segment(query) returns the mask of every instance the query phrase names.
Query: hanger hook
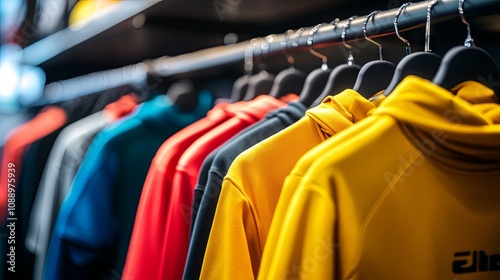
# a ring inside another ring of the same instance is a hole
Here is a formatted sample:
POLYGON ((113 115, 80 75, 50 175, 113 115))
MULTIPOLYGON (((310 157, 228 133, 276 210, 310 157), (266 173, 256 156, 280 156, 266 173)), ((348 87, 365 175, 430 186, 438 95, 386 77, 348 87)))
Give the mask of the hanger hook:
POLYGON ((434 0, 430 1, 427 7, 426 27, 425 38, 425 52, 430 52, 430 35, 431 27, 430 29, 431 19, 431 14, 432 8, 435 4, 439 2, 439 0, 434 0))
POLYGON ((285 46, 284 50, 285 54, 286 57, 290 67, 293 67, 295 63, 294 57, 288 52, 288 48, 289 34, 294 32, 291 28, 284 33, 284 40, 283 40, 279 43, 283 46, 285 46))
POLYGON ((296 41, 292 41, 292 47, 296 48, 297 47, 299 46, 299 42, 297 41, 299 41, 302 34, 304 30, 304 28, 302 27, 298 29, 295 32, 295 34, 298 34, 297 39, 296 41))
POLYGON ((358 16, 350 16, 352 17, 348 18, 346 23, 345 24, 341 34, 342 41, 344 46, 348 51, 348 59, 347 64, 349 65, 353 65, 354 61, 353 53, 352 50, 352 46, 346 43, 346 38, 347 30, 350 26, 351 22, 358 16))
POLYGON ((259 40, 257 44, 257 48, 255 48, 259 51, 258 55, 259 59, 258 67, 259 71, 267 70, 266 69, 266 68, 263 61, 263 52, 266 47, 266 39, 259 37, 259 40))
POLYGON ((262 39, 261 37, 258 37, 256 43, 252 46, 254 46, 253 51, 253 56, 255 60, 255 65, 256 63, 259 69, 262 62, 262 57, 261 53, 257 53, 260 49, 261 51, 262 39))
POLYGON ((264 61, 263 57, 270 52, 270 43, 272 43, 276 37, 276 35, 275 34, 271 34, 262 39, 261 38, 260 51, 260 62, 259 68, 261 71, 266 69, 267 68, 264 62, 264 61))
POLYGON ((322 59, 322 64, 321 69, 327 69, 328 67, 327 63, 328 61, 328 57, 324 55, 313 49, 313 45, 314 35, 319 29, 320 27, 324 25, 324 23, 320 23, 313 27, 309 33, 309 36, 307 40, 307 44, 309 47, 309 49, 310 53, 319 58, 322 59))
POLYGON ((329 23, 334 26, 334 30, 336 29, 338 24, 340 20, 339 18, 335 18, 334 20, 329 23))
POLYGON ((467 29, 467 37, 464 43, 464 46, 467 47, 474 47, 475 45, 474 41, 471 35, 471 31, 469 22, 465 19, 464 14, 464 4, 465 0, 459 0, 459 11, 460 17, 463 23, 466 25, 467 29))
POLYGON ((393 22, 394 24, 395 32, 397 36, 402 42, 406 44, 405 51, 406 49, 406 55, 409 55, 411 52, 411 45, 409 41, 401 36, 400 35, 399 33, 398 22, 399 17, 403 10, 407 8, 406 7, 413 4, 412 2, 407 2, 402 5, 397 12, 393 22))
POLYGON ((383 60, 383 54, 382 45, 379 43, 378 43, 367 36, 366 31, 366 25, 371 18, 373 23, 373 17, 380 11, 374 11, 368 15, 365 19, 363 23, 363 30, 364 38, 370 42, 378 46, 379 50, 379 59, 382 60, 383 60))
POLYGON ((255 48, 258 43, 259 38, 252 38, 250 41, 249 45, 245 48, 244 70, 247 75, 251 75, 253 71, 254 62, 253 60, 254 56, 255 48))
POLYGON ((265 49, 267 51, 266 54, 268 54, 271 50, 270 51, 271 47, 271 43, 273 43, 277 37, 277 35, 275 34, 270 34, 266 36, 266 40, 265 49))

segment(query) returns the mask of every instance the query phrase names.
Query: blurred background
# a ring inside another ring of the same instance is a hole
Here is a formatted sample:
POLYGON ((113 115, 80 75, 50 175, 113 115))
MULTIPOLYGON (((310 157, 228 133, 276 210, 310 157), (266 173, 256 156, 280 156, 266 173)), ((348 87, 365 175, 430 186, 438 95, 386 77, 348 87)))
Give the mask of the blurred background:
MULTIPOLYGON (((147 62, 163 57, 173 57, 213 47, 233 44, 255 38, 330 22, 337 18, 344 20, 352 16, 364 16, 375 10, 388 10, 398 8, 407 1, 392 0, 122 0, 0 0, 0 157, 3 153, 8 133, 22 124, 28 122, 52 104, 60 105, 71 118, 65 126, 94 112, 102 110, 99 106, 111 103, 113 98, 130 93, 142 97, 150 93, 168 94, 169 85, 181 79, 188 79, 196 85, 186 90, 188 94, 202 84, 218 97, 218 92, 230 93, 235 80, 245 74, 241 50, 239 58, 231 62, 191 72, 192 63, 197 59, 185 59, 182 73, 157 77, 148 72, 147 62), (129 85, 141 79, 147 82, 140 87, 130 89, 129 85)), ((26 234, 29 215, 50 149, 62 127, 38 139, 17 139, 24 144, 15 149, 20 162, 29 146, 26 164, 31 165, 36 172, 26 172, 24 184, 31 188, 20 187, 28 193, 22 203, 26 206, 21 233, 26 234)), ((469 5, 475 1, 492 1, 486 11, 465 12, 476 45, 487 50, 500 70, 500 0, 465 0, 469 5)), ((454 46, 463 45, 467 34, 465 25, 459 20, 457 8, 457 16, 432 19, 430 45, 432 51, 441 56, 454 46)), ((396 64, 405 56, 405 45, 393 34, 374 39, 383 45, 384 58, 396 64)), ((377 47, 363 39, 351 42, 355 63, 361 65, 379 58, 377 47)), ((289 53, 295 58, 295 67, 306 72, 321 67, 321 60, 307 51, 290 49, 289 53)), ((348 53, 343 45, 338 43, 316 49, 327 56, 330 69, 346 62, 348 53)), ((29 279, 33 272, 34 255, 19 245, 18 262, 20 271, 16 279, 29 279)), ((425 21, 419 25, 400 34, 411 43, 413 52, 422 51, 424 47, 425 21)), ((287 56, 277 53, 259 58, 270 72, 276 74, 288 67, 287 56)), ((8 235, 0 229, 0 251, 3 238, 8 235)), ((37 136, 30 129, 27 136, 37 136)), ((8 263, 0 260, 0 268, 8 263)), ((18 239, 24 244, 23 234, 18 239)), ((56 122, 52 119, 48 119, 48 124, 56 122)), ((217 58, 223 58, 219 50, 217 58)), ((456 0, 441 0, 449 3, 456 0)), ((35 123, 40 128, 46 127, 35 123)))
MULTIPOLYGON (((5 104, 8 88, 27 91, 23 98, 36 99, 42 86, 49 83, 98 71, 120 67, 163 56, 173 56, 215 46, 233 43, 268 34, 280 34, 289 29, 312 26, 324 22, 330 22, 336 18, 345 19, 354 15, 364 16, 375 10, 386 10, 400 7, 405 1, 393 0, 180 0, 153 1, 85 0, 8 0, 1 1, 2 39, 2 61, 25 68, 14 70, 2 70, 2 74, 3 100, 5 104), (19 78, 20 83, 24 78, 24 86, 13 86, 12 77, 22 72, 27 76, 19 78)), ((496 62, 500 62, 500 13, 487 15, 468 15, 477 45, 487 50, 494 58, 496 62)), ((459 19, 432 22, 431 50, 441 55, 454 46, 463 44, 466 34, 466 29, 459 19)), ((386 60, 398 62, 405 54, 404 44, 392 35, 378 39, 383 45, 386 60)), ((306 52, 295 54, 296 66, 308 71, 320 66, 319 61, 306 52)), ((414 51, 423 50, 424 36, 424 26, 402 34, 411 42, 414 51)), ((377 47, 355 48, 355 59, 359 65, 377 58, 377 47)), ((344 62, 346 53, 341 46, 332 46, 321 50, 328 55, 331 66, 344 62)), ((278 72, 287 66, 284 56, 267 58, 269 72, 278 72)), ((231 66, 219 70, 239 77, 243 72, 243 61, 231 66)), ((367 46, 365 41, 359 43, 367 46)))

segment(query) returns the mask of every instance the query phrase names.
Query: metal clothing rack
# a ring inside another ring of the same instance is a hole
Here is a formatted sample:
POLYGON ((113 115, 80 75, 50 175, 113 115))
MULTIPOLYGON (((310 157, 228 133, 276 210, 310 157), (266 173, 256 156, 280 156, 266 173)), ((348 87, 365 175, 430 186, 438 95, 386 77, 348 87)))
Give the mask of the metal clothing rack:
MULTIPOLYGON (((244 41, 235 44, 215 47, 173 57, 163 57, 143 62, 139 64, 113 70, 121 73, 116 80, 99 78, 100 74, 105 75, 108 71, 98 72, 67 80, 57 82, 47 85, 43 96, 63 98, 67 96, 84 95, 84 90, 75 91, 84 83, 92 85, 87 94, 92 93, 99 89, 104 90, 121 83, 137 82, 142 83, 146 82, 148 75, 164 77, 168 77, 238 62, 243 61, 250 45, 250 41, 244 41), (129 78, 122 69, 135 69, 129 78)), ((429 1, 424 1, 408 6, 398 19, 398 29, 402 31, 420 27, 425 25, 429 1)), ((395 33, 393 21, 399 8, 386 11, 381 11, 375 15, 366 27, 366 33, 371 38, 389 35, 395 33)), ((336 26, 330 24, 326 24, 318 29, 314 36, 313 47, 318 48, 330 46, 342 43, 342 27, 347 23, 347 19, 338 22, 336 26)), ((466 17, 472 17, 480 15, 490 15, 500 13, 500 0, 467 0, 464 4, 464 12, 466 17)), ((459 17, 458 6, 458 0, 441 0, 432 7, 432 13, 431 21, 435 23, 459 17)), ((359 16, 351 21, 348 31, 345 35, 345 41, 351 41, 364 39, 362 24, 367 16, 359 16)), ((283 44, 285 34, 273 36, 273 40, 266 43, 262 55, 266 56, 285 52, 288 44, 283 44)), ((288 51, 307 49, 308 45, 309 30, 314 27, 310 27, 305 31, 298 34, 293 34, 288 37, 288 42, 295 42, 293 47, 288 46, 288 51)), ((50 103, 54 98, 49 98, 46 103, 50 103)))

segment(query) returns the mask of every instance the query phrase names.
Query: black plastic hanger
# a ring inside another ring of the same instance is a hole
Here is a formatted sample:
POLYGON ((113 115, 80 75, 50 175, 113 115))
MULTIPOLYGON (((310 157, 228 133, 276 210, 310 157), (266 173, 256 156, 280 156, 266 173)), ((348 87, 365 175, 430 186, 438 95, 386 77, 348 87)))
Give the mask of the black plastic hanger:
POLYGON ((309 47, 309 52, 318 58, 322 59, 322 64, 321 68, 313 70, 307 77, 305 82, 304 87, 300 94, 299 102, 300 102, 307 107, 310 107, 325 87, 332 69, 328 67, 327 60, 328 58, 324 55, 318 52, 312 48, 313 43, 314 35, 319 29, 323 24, 319 24, 311 29, 307 42, 309 47))
POLYGON ((243 100, 247 91, 249 82, 251 75, 246 74, 237 79, 234 83, 231 92, 231 102, 235 102, 243 100))
POLYGON ((294 67, 294 59, 288 52, 288 35, 294 30, 288 30, 285 34, 284 40, 280 43, 285 46, 285 55, 289 64, 289 68, 286 69, 277 74, 270 92, 269 95, 278 98, 290 93, 298 94, 302 91, 307 75, 305 72, 294 67))
POLYGON ((500 76, 493 60, 489 54, 481 48, 475 47, 469 47, 459 46, 453 48, 445 54, 445 55, 437 73, 433 79, 433 82, 447 89, 450 89, 459 84, 466 81, 477 81, 495 90, 496 95, 500 98, 500 88, 498 84, 500 81, 500 76))
POLYGON ((249 46, 245 49, 244 56, 244 70, 245 74, 236 80, 233 85, 231 92, 231 96, 230 100, 232 103, 242 101, 245 97, 253 70, 254 66, 254 62, 253 60, 257 39, 254 41, 250 41, 249 46))
POLYGON ((369 38, 366 34, 366 25, 369 19, 373 17, 379 11, 374 11, 367 16, 363 24, 363 31, 365 39, 371 42, 379 47, 379 60, 369 62, 362 67, 359 73, 353 89, 368 99, 378 92, 387 88, 392 79, 396 67, 394 63, 384 60, 383 61, 382 46, 378 43, 369 38))
POLYGON ((269 94, 272 88, 273 83, 276 75, 270 73, 266 71, 264 63, 262 63, 262 51, 267 48, 267 41, 264 39, 260 39, 259 47, 260 51, 260 55, 261 61, 259 65, 260 70, 258 74, 252 75, 249 79, 248 86, 247 90, 243 99, 245 101, 249 101, 260 95, 269 94))
POLYGON ((329 96, 333 96, 345 90, 353 87, 355 83, 359 72, 361 68, 359 65, 353 65, 343 64, 334 68, 330 74, 325 87, 320 95, 316 99, 313 103, 311 107, 314 107, 320 104, 325 98, 329 96))
POLYGON ((242 99, 245 101, 249 101, 260 95, 268 94, 271 91, 275 77, 275 75, 270 73, 265 70, 261 70, 260 72, 254 75, 249 78, 248 87, 244 98, 242 99))
POLYGON ((402 80, 406 77, 410 75, 414 75, 431 81, 438 70, 441 62, 441 57, 435 53, 427 52, 418 52, 406 56, 398 63, 392 79, 389 84, 389 86, 385 89, 383 95, 388 96, 402 80))
POLYGON ((443 58, 442 62, 437 73, 432 80, 435 84, 442 86, 443 88, 450 89, 463 82, 468 81, 477 81, 489 87, 494 90, 498 100, 500 100, 500 75, 496 66, 493 60, 489 54, 481 48, 475 47, 474 41, 471 36, 470 25, 465 19, 463 13, 463 6, 464 0, 459 0, 459 13, 462 21, 467 27, 467 37, 463 46, 457 46, 448 51, 443 58))
POLYGON ((294 93, 298 94, 302 91, 307 75, 304 71, 298 69, 292 66, 280 72, 276 77, 273 84, 269 94, 271 96, 278 98, 290 93, 294 93))
MULTIPOLYGON (((346 43, 345 39, 346 35, 346 29, 350 27, 350 22, 356 17, 354 16, 348 19, 345 25, 341 35, 342 40, 344 45, 348 50, 349 53, 347 63, 339 65, 333 69, 329 76, 327 83, 321 94, 320 94, 312 104, 311 107, 314 107, 318 105, 328 96, 337 94, 346 89, 353 87, 356 81, 359 72, 361 68, 359 65, 354 64, 354 59, 352 51, 352 47, 346 43)), ((337 22, 338 24, 338 19, 337 19, 331 23, 335 25, 334 30, 336 27, 337 22)))
POLYGON ((308 75, 306 79, 304 88, 300 94, 299 102, 300 102, 307 107, 311 107, 313 103, 318 97, 318 93, 321 93, 324 88, 327 84, 328 78, 332 70, 330 69, 315 69, 308 75))
POLYGON ((198 101, 198 96, 199 88, 195 86, 193 82, 189 80, 180 80, 170 85, 166 93, 166 94, 175 106, 183 112, 189 112, 195 109, 197 105, 198 101))
POLYGON ((426 30, 426 46, 424 52, 411 53, 411 46, 409 41, 400 36, 398 27, 397 25, 399 16, 404 9, 413 3, 409 2, 402 5, 398 11, 394 20, 395 31, 398 38, 406 44, 406 56, 397 64, 395 72, 389 85, 385 90, 383 94, 387 97, 401 81, 406 77, 410 75, 415 75, 428 80, 432 80, 437 71, 442 60, 440 56, 434 53, 430 52, 429 46, 430 26, 430 11, 434 2, 429 3, 426 30))

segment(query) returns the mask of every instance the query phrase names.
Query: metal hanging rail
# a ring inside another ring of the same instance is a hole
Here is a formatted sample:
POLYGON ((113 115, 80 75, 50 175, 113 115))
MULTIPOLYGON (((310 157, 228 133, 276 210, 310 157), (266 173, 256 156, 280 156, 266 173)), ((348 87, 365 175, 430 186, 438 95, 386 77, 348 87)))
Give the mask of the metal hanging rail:
MULTIPOLYGON (((215 47, 169 58, 162 58, 152 61, 150 72, 162 76, 169 76, 244 60, 245 50, 249 45, 249 40, 232 45, 215 47)), ((369 37, 376 37, 389 35, 395 33, 393 21, 399 8, 378 12, 366 27, 369 37)), ((415 28, 425 25, 428 1, 422 1, 407 7, 405 12, 401 14, 398 20, 398 26, 401 31, 415 28)), ((348 20, 343 20, 337 23, 337 28, 330 24, 324 25, 314 35, 314 44, 316 48, 329 46, 341 43, 342 28, 348 20)), ((471 16, 495 14, 500 12, 500 0, 467 0, 464 5, 465 16, 471 16)), ((432 7, 432 22, 439 22, 459 17, 458 6, 458 0, 441 0, 432 7)), ((352 20, 346 36, 347 41, 364 39, 362 28, 363 22, 366 16, 360 16, 352 20)), ((284 39, 284 35, 277 35, 273 42, 268 43, 267 49, 263 53, 267 55, 284 52, 286 46, 280 43, 284 39)), ((308 30, 299 34, 289 35, 288 40, 299 44, 295 49, 302 49, 307 48, 308 30)))
MULTIPOLYGON (((157 76, 166 77, 177 75, 243 61, 250 45, 250 41, 245 41, 235 44, 215 47, 173 57, 162 57, 123 68, 140 70, 145 81, 146 74, 157 76)), ((127 75, 121 75, 118 80, 99 78, 100 73, 106 76, 106 71, 90 74, 67 80, 57 82, 47 85, 43 96, 64 98, 66 96, 84 95, 84 91, 80 86, 85 83, 91 84, 94 91, 90 91, 86 94, 94 93, 97 88, 103 90, 121 84, 138 80, 137 70, 128 80, 127 75), (80 88, 79 92, 75 95, 74 88, 80 88)), ((408 6, 398 19, 398 27, 400 31, 416 28, 425 25, 429 1, 424 1, 408 6)), ((395 33, 393 21, 399 9, 398 8, 377 13, 366 27, 368 36, 376 37, 389 35, 395 33)), ((337 28, 330 24, 323 25, 314 35, 314 47, 318 48, 340 44, 342 40, 342 28, 348 20, 342 20, 337 23, 337 28)), ((465 0, 464 9, 466 17, 472 17, 480 15, 500 14, 500 0, 465 0)), ((432 7, 432 22, 439 22, 459 17, 458 6, 458 0, 441 0, 432 7)), ((352 20, 345 39, 349 41, 364 39, 362 27, 365 16, 360 16, 352 20)), ((285 35, 275 35, 274 40, 266 42, 265 56, 284 52, 286 47, 282 42, 285 35)), ((290 35, 287 40, 297 44, 292 50, 301 50, 308 47, 307 43, 309 30, 304 32, 290 35)), ((113 70, 119 72, 121 68, 113 70)))

